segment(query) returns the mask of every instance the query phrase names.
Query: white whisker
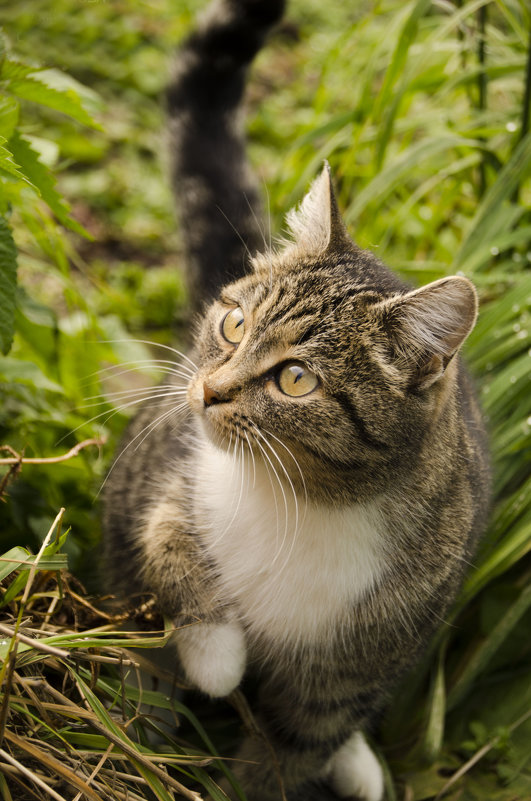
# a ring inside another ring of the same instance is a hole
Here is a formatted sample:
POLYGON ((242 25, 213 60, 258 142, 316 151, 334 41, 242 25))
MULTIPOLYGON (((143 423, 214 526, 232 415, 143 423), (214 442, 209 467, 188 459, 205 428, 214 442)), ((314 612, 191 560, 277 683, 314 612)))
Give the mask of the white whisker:
POLYGON ((219 211, 228 223, 235 233, 239 239, 242 244, 247 255, 249 260, 252 258, 252 255, 247 244, 240 233, 229 218, 221 208, 219 205, 216 205, 217 210, 219 211))
POLYGON ((248 433, 244 431, 245 438, 247 442, 249 450, 251 456, 253 471, 253 480, 252 489, 255 489, 256 483, 256 466, 254 454, 248 433))
POLYGON ((116 378, 129 373, 134 373, 135 371, 146 370, 152 368, 159 373, 176 375, 184 379, 189 380, 195 375, 188 366, 179 364, 170 360, 163 360, 148 359, 144 360, 133 360, 116 365, 111 365, 101 369, 89 375, 86 380, 95 376, 103 376, 109 373, 111 378, 116 378))
POLYGON ((171 408, 160 415, 140 432, 139 434, 135 436, 134 441, 145 431, 145 434, 135 448, 135 452, 139 448, 148 436, 165 420, 174 414, 178 414, 188 407, 186 402, 182 402, 177 406, 171 408))
POLYGON ((135 449, 136 450, 159 423, 173 414, 180 414, 184 411, 191 411, 187 403, 183 401, 178 405, 163 413, 139 432, 127 443, 114 460, 104 480, 101 485, 96 497, 99 497, 114 469, 119 461, 122 457, 147 429, 149 430, 135 449))
POLYGON ((84 404, 77 408, 88 408, 100 405, 114 403, 116 401, 140 398, 147 396, 150 398, 178 395, 186 395, 187 391, 186 387, 179 388, 172 384, 152 386, 143 388, 125 390, 109 393, 104 393, 88 397, 84 400, 96 402, 84 404))
POLYGON ((180 358, 184 359, 194 368, 194 373, 197 372, 198 368, 194 361, 185 353, 173 347, 164 344, 142 339, 131 338, 131 339, 101 340, 102 344, 117 344, 132 343, 143 344, 169 351, 175 354, 180 358))
POLYGON ((239 513, 243 497, 244 485, 243 460, 243 443, 239 440, 238 436, 234 436, 234 445, 232 445, 233 436, 233 432, 231 431, 228 448, 227 449, 231 456, 232 467, 231 480, 231 485, 233 482, 236 468, 239 473, 238 481, 239 483, 239 491, 234 510, 229 521, 221 532, 217 535, 212 544, 214 546, 220 542, 230 530, 239 513), (240 454, 237 453, 238 445, 240 445, 240 454))
POLYGON ((301 478, 301 483, 303 488, 305 503, 305 507, 307 506, 308 496, 306 484, 302 470, 296 458, 291 450, 285 444, 281 439, 270 431, 265 429, 263 429, 265 434, 271 437, 283 447, 289 455, 293 461, 301 478))
MULTIPOLYGON (((283 499, 285 511, 285 519, 284 534, 278 551, 271 564, 273 566, 283 549, 288 536, 289 524, 289 507, 287 498, 282 481, 273 463, 266 452, 264 448, 261 448, 263 454, 269 463, 272 469, 280 487, 283 499)), ((256 432, 266 444, 276 457, 287 476, 287 473, 278 456, 274 451, 272 447, 260 430, 254 423, 253 427, 256 432)), ((296 498, 294 493, 296 508, 296 523, 298 518, 296 498)))

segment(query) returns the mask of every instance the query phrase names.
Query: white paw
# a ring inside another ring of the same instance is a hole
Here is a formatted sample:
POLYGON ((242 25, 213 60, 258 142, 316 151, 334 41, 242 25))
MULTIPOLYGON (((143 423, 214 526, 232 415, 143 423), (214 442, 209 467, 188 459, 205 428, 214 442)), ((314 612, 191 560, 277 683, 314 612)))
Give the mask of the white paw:
POLYGON ((365 801, 381 801, 384 791, 383 772, 377 759, 360 732, 356 732, 334 755, 327 766, 327 777, 333 788, 340 798, 346 798, 350 796, 356 796, 365 801))
POLYGON ((246 649, 243 629, 237 621, 218 624, 199 623, 178 630, 175 634, 175 640, 180 659, 187 677, 197 687, 210 696, 218 697, 227 695, 239 685, 245 669, 246 661, 246 649))

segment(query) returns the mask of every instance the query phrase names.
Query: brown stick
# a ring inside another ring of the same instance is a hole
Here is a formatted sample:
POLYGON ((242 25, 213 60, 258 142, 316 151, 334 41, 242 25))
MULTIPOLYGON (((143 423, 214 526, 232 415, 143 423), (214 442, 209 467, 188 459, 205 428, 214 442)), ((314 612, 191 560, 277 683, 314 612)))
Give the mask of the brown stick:
MULTIPOLYGON (((66 453, 59 456, 51 457, 24 457, 19 454, 6 458, 0 458, 0 465, 38 464, 53 464, 66 461, 78 455, 81 450, 91 445, 95 445, 99 447, 105 444, 105 438, 92 438, 83 441, 77 444, 66 453)), ((12 453, 15 453, 10 446, 0 446, 1 449, 5 449, 12 453)))

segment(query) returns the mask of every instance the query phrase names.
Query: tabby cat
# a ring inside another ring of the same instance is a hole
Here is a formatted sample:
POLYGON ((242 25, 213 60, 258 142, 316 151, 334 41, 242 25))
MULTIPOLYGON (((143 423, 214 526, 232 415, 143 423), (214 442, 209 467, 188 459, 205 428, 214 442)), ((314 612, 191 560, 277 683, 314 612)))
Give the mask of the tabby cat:
POLYGON ((168 378, 130 425, 106 489, 105 512, 107 555, 114 587, 126 597, 137 591, 154 592, 161 610, 181 627, 173 636, 181 666, 191 683, 211 696, 225 696, 239 685, 245 672, 258 676, 259 687, 254 712, 276 755, 251 738, 243 743, 234 770, 250 801, 345 797, 379 801, 383 796, 382 769, 361 733, 373 724, 395 683, 414 662, 447 612, 484 525, 489 499, 489 469, 480 411, 458 352, 477 316, 477 293, 465 277, 447 277, 416 290, 407 286, 371 254, 353 244, 339 214, 327 165, 299 206, 287 216, 292 238, 277 251, 263 246, 258 194, 246 162, 239 113, 248 64, 283 11, 283 0, 218 0, 210 7, 182 47, 167 94, 173 157, 173 180, 181 215, 192 295, 201 313, 192 353, 168 368, 168 378))

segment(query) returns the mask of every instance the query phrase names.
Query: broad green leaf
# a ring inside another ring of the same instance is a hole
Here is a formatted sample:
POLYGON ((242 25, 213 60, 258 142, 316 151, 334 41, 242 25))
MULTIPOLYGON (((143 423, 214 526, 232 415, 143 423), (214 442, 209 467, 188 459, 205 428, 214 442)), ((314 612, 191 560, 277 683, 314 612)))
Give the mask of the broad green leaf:
POLYGON ((90 239, 90 236, 81 225, 70 216, 68 204, 55 189, 55 180, 52 174, 48 169, 39 159, 38 155, 26 140, 16 132, 9 141, 9 146, 21 170, 37 189, 40 195, 50 208, 61 223, 72 230, 90 239))
POLYGON ((59 384, 52 381, 42 372, 36 364, 30 361, 8 357, 0 357, 0 374, 6 381, 20 382, 24 382, 44 390, 48 390, 63 395, 63 387, 59 384))
POLYGON ((0 81, 4 83, 7 87, 9 85, 10 81, 23 79, 40 71, 40 68, 25 63, 16 59, 10 58, 4 58, 0 64, 0 81))
POLYGON ((6 96, 0 96, 0 136, 5 140, 9 140, 13 133, 18 122, 19 114, 19 103, 15 98, 6 96))
POLYGON ((46 107, 62 113, 87 126, 97 128, 97 124, 84 108, 77 93, 71 89, 60 91, 46 84, 43 80, 29 75, 24 78, 10 80, 7 88, 15 97, 37 103, 46 107))
POLYGON ((5 355, 9 351, 13 340, 17 271, 17 253, 11 230, 5 218, 0 215, 0 349, 5 355))
MULTIPOLYGON (((78 97, 82 106, 89 115, 97 111, 101 111, 103 106, 103 102, 98 94, 92 89, 78 81, 70 75, 55 68, 44 68, 39 71, 38 79, 43 82, 49 87, 60 92, 74 92, 78 97)), ((101 128, 93 119, 93 127, 101 128)))
POLYGON ((20 166, 13 161, 13 155, 9 149, 5 147, 6 141, 4 138, 0 136, 0 172, 12 177, 17 178, 31 185, 31 183, 22 172, 17 168, 20 166))

